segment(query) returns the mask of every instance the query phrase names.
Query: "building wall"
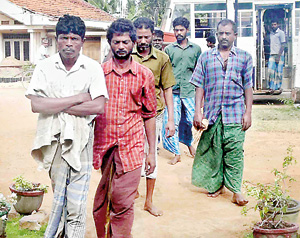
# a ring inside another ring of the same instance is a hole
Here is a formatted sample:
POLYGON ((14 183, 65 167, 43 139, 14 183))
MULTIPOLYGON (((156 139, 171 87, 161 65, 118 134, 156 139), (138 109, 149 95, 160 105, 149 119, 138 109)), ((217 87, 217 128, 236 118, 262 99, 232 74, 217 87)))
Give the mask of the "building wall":
POLYGON ((87 37, 83 46, 83 54, 99 62, 101 62, 101 38, 99 37, 87 37))
POLYGON ((14 20, 8 17, 3 14, 0 13, 0 25, 13 25, 14 24, 14 20), (7 21, 8 23, 9 24, 6 23, 7 21))

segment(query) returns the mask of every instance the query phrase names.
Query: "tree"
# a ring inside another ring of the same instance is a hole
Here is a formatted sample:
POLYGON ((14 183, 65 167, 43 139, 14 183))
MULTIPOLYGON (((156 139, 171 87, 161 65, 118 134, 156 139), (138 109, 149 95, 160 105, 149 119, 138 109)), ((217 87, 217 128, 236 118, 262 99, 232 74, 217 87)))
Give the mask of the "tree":
POLYGON ((135 18, 143 16, 152 19, 155 23, 158 27, 161 23, 166 7, 168 1, 162 0, 128 0, 127 4, 128 14, 128 18, 132 20, 136 19, 135 18))
POLYGON ((119 3, 121 3, 117 0, 84 0, 86 1, 98 8, 113 15, 121 13, 120 12, 120 8, 119 3))
MULTIPOLYGON (((167 4, 170 1, 162 0, 127 0, 126 14, 129 19, 133 20, 141 16, 150 18, 154 21, 156 26, 158 26, 161 24, 167 4)), ((119 5, 123 2, 121 1, 126 1, 126 0, 84 0, 99 8, 111 14, 118 16, 120 16, 121 6, 119 5)))

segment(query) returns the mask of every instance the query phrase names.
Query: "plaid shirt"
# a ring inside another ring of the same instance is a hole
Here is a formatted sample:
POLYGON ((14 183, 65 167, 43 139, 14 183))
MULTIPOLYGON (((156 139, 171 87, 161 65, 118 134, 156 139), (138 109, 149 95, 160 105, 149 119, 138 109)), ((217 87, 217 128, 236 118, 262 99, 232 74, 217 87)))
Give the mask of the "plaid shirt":
POLYGON ((217 47, 203 53, 200 57, 194 72, 189 82, 198 87, 204 88, 204 116, 209 120, 209 124, 214 124, 219 114, 222 113, 222 119, 224 124, 229 124, 234 123, 241 124, 243 115, 245 111, 245 103, 244 90, 252 87, 252 72, 253 68, 251 55, 247 52, 233 46, 230 52, 227 64, 227 69, 225 70, 224 62, 217 47))
POLYGON ((103 158, 109 149, 116 145, 118 146, 124 172, 132 171, 142 165, 144 153, 144 140, 143 118, 151 118, 156 116, 156 109, 157 105, 155 93, 155 87, 154 76, 150 70, 131 59, 130 69, 126 72, 122 74, 119 72, 113 60, 112 59, 102 65, 110 98, 106 104, 104 114, 97 116, 95 127, 94 152, 94 159, 93 164, 95 169, 100 169, 103 158))

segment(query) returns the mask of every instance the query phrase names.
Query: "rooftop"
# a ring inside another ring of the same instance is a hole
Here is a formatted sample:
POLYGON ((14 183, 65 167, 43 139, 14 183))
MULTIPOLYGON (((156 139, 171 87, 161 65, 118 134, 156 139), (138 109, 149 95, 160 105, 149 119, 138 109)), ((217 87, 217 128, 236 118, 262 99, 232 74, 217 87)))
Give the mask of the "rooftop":
POLYGON ((20 7, 22 7, 31 11, 37 13, 44 15, 55 17, 60 17, 64 15, 64 14, 68 14, 78 16, 85 20, 91 20, 109 22, 114 20, 114 17, 108 13, 88 3, 83 0, 8 0, 20 7))

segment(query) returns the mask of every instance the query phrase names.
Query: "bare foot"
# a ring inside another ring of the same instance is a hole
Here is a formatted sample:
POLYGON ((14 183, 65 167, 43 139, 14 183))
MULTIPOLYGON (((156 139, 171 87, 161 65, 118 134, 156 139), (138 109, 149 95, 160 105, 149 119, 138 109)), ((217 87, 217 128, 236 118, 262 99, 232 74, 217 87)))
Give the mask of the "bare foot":
POLYGON ((192 146, 188 146, 189 150, 190 153, 192 157, 194 157, 196 152, 195 148, 191 145, 192 146))
POLYGON ((158 208, 153 205, 150 206, 144 205, 144 210, 149 212, 151 215, 156 216, 156 217, 161 216, 163 215, 163 211, 158 209, 158 208))
POLYGON ((249 201, 245 199, 241 193, 234 193, 232 198, 232 202, 238 205, 239 206, 243 206, 247 204, 248 202, 249 201))
POLYGON ((208 195, 206 196, 213 198, 215 198, 219 196, 219 195, 224 193, 225 191, 223 185, 220 189, 213 193, 208 193, 208 195))
POLYGON ((181 160, 180 155, 175 155, 175 156, 172 160, 168 162, 169 164, 174 165, 179 162, 181 162, 181 160))

